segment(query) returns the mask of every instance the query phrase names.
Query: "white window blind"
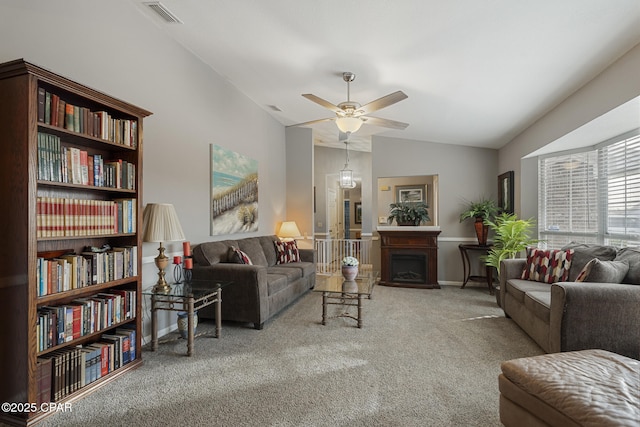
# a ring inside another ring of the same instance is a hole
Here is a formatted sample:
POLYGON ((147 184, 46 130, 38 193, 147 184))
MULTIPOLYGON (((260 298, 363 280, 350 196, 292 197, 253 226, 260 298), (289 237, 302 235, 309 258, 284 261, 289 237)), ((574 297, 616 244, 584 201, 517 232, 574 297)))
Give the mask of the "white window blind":
POLYGON ((539 239, 544 240, 548 247, 558 248, 572 241, 588 243, 600 243, 618 246, 640 246, 640 132, 635 132, 604 143, 596 149, 539 158, 539 215, 538 219, 539 231, 539 239))
POLYGON ((603 177, 605 191, 601 191, 601 204, 606 215, 606 220, 604 224, 604 242, 618 246, 637 245, 640 239, 640 136, 634 136, 601 148, 600 167, 603 177))
POLYGON ((595 242, 598 231, 598 167, 596 151, 590 151, 545 158, 541 158, 539 162, 539 215, 538 219, 540 239, 545 241, 548 247, 560 247, 572 240, 589 241, 595 242))

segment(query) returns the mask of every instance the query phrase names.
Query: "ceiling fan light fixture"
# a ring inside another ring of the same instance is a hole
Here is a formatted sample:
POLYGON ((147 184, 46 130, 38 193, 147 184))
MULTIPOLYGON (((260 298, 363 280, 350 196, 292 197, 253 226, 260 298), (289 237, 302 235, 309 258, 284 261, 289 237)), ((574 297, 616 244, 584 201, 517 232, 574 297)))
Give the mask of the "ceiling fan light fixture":
POLYGON ((340 117, 335 120, 336 124, 340 131, 347 133, 352 133, 358 131, 364 122, 360 118, 352 117, 340 117))

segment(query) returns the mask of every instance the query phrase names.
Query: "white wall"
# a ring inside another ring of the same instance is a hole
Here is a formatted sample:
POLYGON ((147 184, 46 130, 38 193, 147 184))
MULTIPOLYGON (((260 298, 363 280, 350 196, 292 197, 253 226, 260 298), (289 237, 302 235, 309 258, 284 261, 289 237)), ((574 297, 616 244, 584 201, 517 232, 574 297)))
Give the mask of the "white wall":
MULTIPOLYGON (((0 62, 21 58, 81 83, 154 112, 144 123, 143 203, 161 202, 174 204, 188 240, 195 242, 223 239, 227 236, 210 236, 209 214, 210 184, 210 144, 218 144, 259 161, 259 229, 256 235, 275 233, 277 224, 286 216, 286 193, 285 128, 224 79, 166 36, 156 24, 129 1, 86 2, 81 0, 58 2, 25 0, 8 5, 4 2, 0 4, 0 62), (124 27, 136 29, 135 37, 126 39, 118 29, 124 27)), ((143 269, 143 287, 150 286, 157 280, 155 265, 147 263, 143 269)), ((143 244, 143 254, 148 262, 157 255, 157 244, 143 244)), ((181 243, 167 243, 168 255, 182 253, 181 243)), ((162 322, 175 323, 175 314, 162 322)))
MULTIPOLYGON (((591 121, 634 98, 640 96, 640 43, 625 54, 592 80, 574 93, 511 141, 499 150, 499 172, 515 170, 515 211, 525 217, 533 216, 533 207, 529 201, 532 196, 537 198, 537 184, 531 173, 531 164, 525 167, 527 174, 522 174, 521 159, 525 156, 591 121)), ((640 113, 639 111, 636 127, 640 125, 640 113)))

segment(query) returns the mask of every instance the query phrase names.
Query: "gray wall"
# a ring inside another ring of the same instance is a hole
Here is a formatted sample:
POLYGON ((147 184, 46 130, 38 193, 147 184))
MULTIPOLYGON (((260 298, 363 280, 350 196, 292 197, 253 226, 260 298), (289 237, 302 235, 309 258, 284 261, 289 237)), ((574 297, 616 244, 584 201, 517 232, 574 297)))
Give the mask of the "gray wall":
MULTIPOLYGON (((477 243, 472 221, 459 222, 459 215, 465 208, 465 201, 473 201, 483 197, 497 198, 497 176, 498 154, 497 150, 470 147, 374 136, 372 155, 372 181, 377 183, 377 178, 382 177, 421 175, 439 175, 439 224, 442 231, 439 238, 438 277, 439 281, 463 281, 462 265, 458 247, 460 243, 477 243)), ((377 191, 373 191, 373 206, 377 206, 377 191)), ((375 230, 377 218, 371 218, 371 226, 375 230)))
MULTIPOLYGON (((259 161, 259 230, 256 234, 275 233, 277 224, 286 218, 286 179, 285 128, 227 81, 173 41, 149 18, 143 17, 133 1, 99 2, 70 1, 61 2, 14 2, 17 6, 0 5, 0 62, 21 58, 79 82, 154 112, 144 123, 143 203, 161 202, 174 204, 188 240, 195 242, 222 239, 226 236, 210 236, 209 214, 210 184, 210 144, 218 144, 259 161), (124 38, 118 30, 120 26, 134 28, 139 32, 135 38, 124 38), (85 14, 86 20, 71 20, 65 12, 66 7, 85 14)), ((158 279, 152 258, 157 256, 157 244, 143 244, 143 288, 152 285, 158 279)), ((161 327, 175 328, 175 313, 161 312, 161 327)), ((182 254, 181 243, 167 243, 167 255, 182 254)))

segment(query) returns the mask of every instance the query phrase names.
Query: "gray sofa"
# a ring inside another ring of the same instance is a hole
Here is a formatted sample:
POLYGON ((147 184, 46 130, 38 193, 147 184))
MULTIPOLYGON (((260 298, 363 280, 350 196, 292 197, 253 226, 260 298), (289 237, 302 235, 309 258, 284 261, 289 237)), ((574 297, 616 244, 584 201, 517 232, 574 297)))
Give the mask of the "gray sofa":
MULTIPOLYGON (((294 262, 277 264, 277 253, 274 242, 279 240, 277 236, 273 235, 202 243, 193 247, 194 266, 192 278, 216 281, 233 281, 232 285, 225 288, 222 294, 222 320, 252 323, 256 329, 262 329, 265 322, 274 316, 314 286, 316 269, 315 252, 309 249, 299 249, 300 262, 294 262), (253 265, 234 263, 233 252, 228 251, 230 247, 238 248, 248 256, 253 265)), ((201 318, 215 317, 212 305, 198 312, 201 318)))
POLYGON ((588 349, 602 349, 640 360, 640 250, 631 248, 618 249, 608 246, 572 244, 565 249, 574 249, 568 281, 550 284, 520 279, 527 259, 510 259, 502 261, 500 271, 500 302, 506 316, 511 318, 547 353, 588 349), (594 258, 598 258, 598 271, 593 270, 589 277, 598 281, 574 282, 585 265, 594 258), (620 284, 602 280, 610 274, 623 276, 620 284), (616 272, 609 271, 627 265, 629 269, 616 272))

